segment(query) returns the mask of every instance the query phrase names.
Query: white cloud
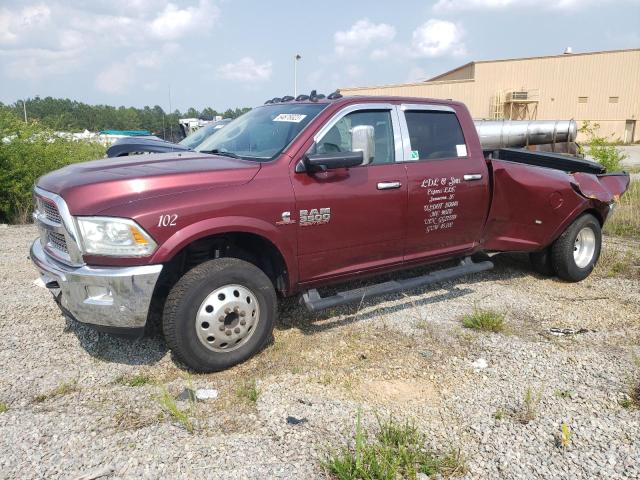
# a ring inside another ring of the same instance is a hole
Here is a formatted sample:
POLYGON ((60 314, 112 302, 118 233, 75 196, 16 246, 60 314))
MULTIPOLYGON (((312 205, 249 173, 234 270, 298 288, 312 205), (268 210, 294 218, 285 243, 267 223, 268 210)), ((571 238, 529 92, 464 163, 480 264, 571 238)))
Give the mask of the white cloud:
POLYGON ((95 85, 98 90, 110 94, 120 94, 125 93, 135 80, 135 72, 132 66, 129 62, 121 62, 119 63, 113 63, 98 74, 95 81, 95 85))
POLYGON ((6 8, 0 9, 0 45, 9 45, 18 43, 22 34, 27 33, 31 33, 41 27, 46 26, 49 22, 51 14, 49 7, 44 4, 27 5, 21 9, 13 11, 6 8))
POLYGON ((464 35, 462 28, 454 23, 449 21, 435 19, 431 19, 417 28, 412 35, 412 46, 411 55, 421 57, 436 57, 448 54, 458 55, 462 55, 466 53, 466 49, 462 39, 464 35))
POLYGON ((95 62, 96 58, 112 58, 116 56, 124 59, 102 71, 95 80, 96 87, 104 91, 118 92, 132 83, 116 78, 116 65, 122 68, 128 78, 134 78, 139 68, 156 68, 179 51, 181 42, 194 33, 200 37, 211 31, 220 16, 217 0, 183 0, 179 5, 159 0, 50 0, 45 3, 41 0, 27 0, 0 7, 0 57, 5 75, 12 78, 39 79, 58 74, 68 74, 74 69, 95 62))
POLYGON ((356 22, 348 31, 339 31, 334 34, 335 51, 339 56, 356 54, 376 43, 388 43, 395 37, 396 31, 394 27, 384 23, 374 24, 365 18, 356 22))
POLYGON ((224 64, 217 69, 217 73, 219 77, 229 80, 233 80, 243 82, 258 82, 268 80, 272 74, 272 63, 269 61, 259 65, 252 57, 244 57, 237 62, 224 64))
POLYGON ((526 7, 567 10, 575 8, 583 8, 590 3, 595 5, 609 2, 611 0, 440 0, 433 6, 433 10, 437 12, 445 12, 469 10, 494 10, 512 8, 522 8, 526 7))
POLYGON ((212 24, 219 18, 219 9, 209 1, 201 0, 197 7, 178 8, 175 4, 171 3, 167 4, 165 8, 150 24, 150 30, 156 37, 164 39, 174 39, 179 38, 189 32, 201 27, 212 24))

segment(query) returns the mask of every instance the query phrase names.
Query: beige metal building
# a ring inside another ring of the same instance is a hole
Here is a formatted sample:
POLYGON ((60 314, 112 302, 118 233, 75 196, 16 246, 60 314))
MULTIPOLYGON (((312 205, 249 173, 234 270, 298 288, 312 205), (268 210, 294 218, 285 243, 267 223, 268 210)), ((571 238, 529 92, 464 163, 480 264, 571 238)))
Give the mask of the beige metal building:
POLYGON ((640 141, 640 53, 640 49, 581 53, 568 53, 560 55, 513 59, 471 62, 423 82, 380 86, 340 88, 342 95, 393 95, 452 99, 464 102, 475 119, 537 119, 542 120, 565 119, 575 119, 580 127, 583 121, 597 122, 600 126, 600 135, 609 135, 626 143, 640 141))

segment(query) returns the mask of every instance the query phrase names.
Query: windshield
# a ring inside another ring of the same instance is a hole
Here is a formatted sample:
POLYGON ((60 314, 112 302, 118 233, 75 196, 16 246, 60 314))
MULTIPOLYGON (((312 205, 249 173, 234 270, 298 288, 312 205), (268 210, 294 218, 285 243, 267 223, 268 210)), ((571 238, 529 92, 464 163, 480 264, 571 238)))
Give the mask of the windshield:
POLYGON ((230 122, 232 120, 225 119, 208 124, 187 136, 182 140, 178 143, 190 149, 193 149, 202 143, 207 138, 230 122))
POLYGON ((195 150, 205 153, 228 153, 244 159, 263 161, 275 158, 298 134, 303 128, 325 108, 328 104, 298 104, 284 103, 257 107, 239 117, 199 145, 195 150))

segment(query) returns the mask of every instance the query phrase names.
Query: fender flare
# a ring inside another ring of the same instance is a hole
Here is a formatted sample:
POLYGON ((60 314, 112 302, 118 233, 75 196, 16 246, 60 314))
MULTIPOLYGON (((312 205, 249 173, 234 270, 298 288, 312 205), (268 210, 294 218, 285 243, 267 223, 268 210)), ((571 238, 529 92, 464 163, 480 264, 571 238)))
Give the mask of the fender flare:
POLYGON ((249 233, 263 238, 271 243, 281 255, 285 263, 289 279, 288 289, 294 292, 298 279, 296 255, 296 243, 288 241, 283 231, 278 230, 276 226, 262 220, 250 217, 234 216, 226 216, 207 219, 192 223, 176 232, 160 245, 150 260, 150 263, 166 263, 187 246, 195 241, 209 236, 233 233, 249 233))

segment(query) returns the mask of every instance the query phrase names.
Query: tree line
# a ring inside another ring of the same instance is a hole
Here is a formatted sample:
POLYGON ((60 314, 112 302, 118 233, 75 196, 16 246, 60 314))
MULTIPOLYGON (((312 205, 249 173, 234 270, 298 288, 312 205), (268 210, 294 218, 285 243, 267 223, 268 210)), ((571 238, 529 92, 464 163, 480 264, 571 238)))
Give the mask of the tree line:
POLYGON ((251 109, 248 108, 237 108, 220 111, 207 107, 200 111, 192 107, 183 112, 178 110, 168 113, 158 105, 139 108, 121 106, 117 107, 109 105, 91 105, 67 98, 37 97, 24 100, 20 100, 5 106, 19 117, 23 117, 25 105, 29 120, 36 120, 44 126, 57 131, 74 132, 88 130, 94 132, 107 129, 130 130, 148 130, 162 138, 170 139, 172 132, 174 137, 179 134, 178 118, 198 118, 211 120, 219 114, 225 118, 235 118, 251 109))

